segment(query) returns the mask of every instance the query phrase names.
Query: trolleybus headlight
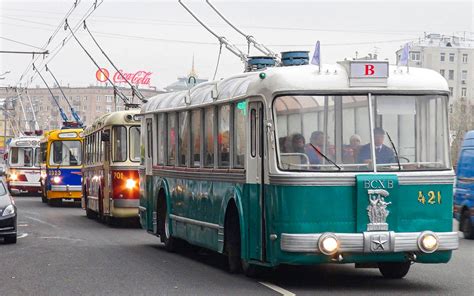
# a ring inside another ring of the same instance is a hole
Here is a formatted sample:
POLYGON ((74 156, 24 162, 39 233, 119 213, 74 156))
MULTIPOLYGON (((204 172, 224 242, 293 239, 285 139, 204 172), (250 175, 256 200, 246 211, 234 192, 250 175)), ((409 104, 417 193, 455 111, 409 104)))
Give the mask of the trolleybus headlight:
POLYGON ((18 179, 18 175, 16 173, 12 173, 10 176, 10 178, 12 181, 16 181, 18 179))
POLYGON ((426 231, 422 233, 421 233, 418 239, 418 246, 422 252, 427 253, 432 253, 436 251, 438 249, 439 245, 439 240, 438 236, 434 233, 430 231, 426 231))
POLYGON ((136 181, 133 179, 128 179, 127 178, 126 183, 125 185, 127 189, 133 189, 136 185, 136 181))
POLYGON ((339 242, 337 238, 334 234, 330 233, 325 233, 319 238, 318 245, 319 249, 323 254, 328 255, 332 255, 336 253, 339 247, 339 242))
POLYGON ((57 184, 60 183, 61 179, 59 176, 56 176, 52 178, 52 181, 57 184))

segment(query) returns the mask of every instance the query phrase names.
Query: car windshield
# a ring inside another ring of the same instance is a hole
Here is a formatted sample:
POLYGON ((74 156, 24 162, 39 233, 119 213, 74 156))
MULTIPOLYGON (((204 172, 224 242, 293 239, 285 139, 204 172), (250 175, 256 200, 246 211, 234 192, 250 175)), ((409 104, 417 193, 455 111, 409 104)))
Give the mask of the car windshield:
POLYGON ((448 169, 449 165, 447 145, 448 140, 446 111, 447 101, 446 96, 428 95, 404 96, 372 96, 374 148, 372 150, 368 95, 293 95, 277 97, 274 102, 274 108, 278 141, 279 169, 297 171, 373 171, 375 162, 379 171, 448 169), (374 163, 372 154, 377 159, 374 163))
POLYGON ((0 181, 0 197, 6 195, 7 193, 7 191, 3 182, 4 181, 0 181))
POLYGON ((82 165, 81 141, 55 141, 51 143, 51 148, 49 162, 50 165, 75 166, 82 165))

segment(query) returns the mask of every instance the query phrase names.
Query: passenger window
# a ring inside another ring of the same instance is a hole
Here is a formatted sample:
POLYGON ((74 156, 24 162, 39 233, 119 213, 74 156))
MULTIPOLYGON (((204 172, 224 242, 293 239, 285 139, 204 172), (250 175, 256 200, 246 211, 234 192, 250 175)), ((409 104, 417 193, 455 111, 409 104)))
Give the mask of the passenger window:
POLYGON ((251 119, 250 120, 250 129, 251 147, 251 155, 252 157, 256 157, 256 110, 254 109, 252 109, 250 115, 251 119))
MULTIPOLYGON (((123 126, 116 126, 114 127, 113 128, 113 140, 114 144, 113 151, 113 161, 116 162, 121 162, 126 161, 127 157, 127 132, 125 127, 123 126)), ((94 134, 94 138, 96 138, 95 136, 94 134)))
POLYGON ((179 156, 180 154, 179 161, 179 166, 187 166, 188 162, 189 140, 189 123, 188 112, 180 112, 179 115, 179 156))
POLYGON ((215 124, 214 126, 215 120, 215 107, 211 107, 206 109, 205 114, 205 131, 204 140, 205 138, 204 147, 204 163, 205 167, 214 167, 214 134, 215 124))
POLYGON ((246 130, 245 126, 247 111, 247 102, 243 101, 236 104, 234 108, 234 136, 235 141, 234 148, 235 148, 234 153, 234 167, 239 168, 244 168, 245 164, 246 139, 246 130))
POLYGON ((153 137, 152 134, 152 120, 151 118, 147 118, 146 120, 147 134, 147 156, 148 158, 152 158, 153 137))
POLYGON ((165 162, 166 141, 166 134, 167 136, 166 129, 166 119, 165 115, 167 114, 160 113, 158 116, 158 164, 164 164, 165 162))
POLYGON ((191 165, 194 167, 200 167, 201 153, 201 110, 194 110, 193 112, 192 110, 192 115, 191 121, 192 119, 191 138, 191 165))
POLYGON ((224 105, 219 107, 219 112, 218 117, 219 119, 218 132, 219 130, 218 137, 219 165, 219 167, 229 167, 230 155, 230 105, 224 105))
POLYGON ((177 134, 176 129, 176 114, 174 113, 170 113, 172 114, 168 114, 168 155, 168 159, 167 164, 170 165, 176 165, 176 138, 177 134))

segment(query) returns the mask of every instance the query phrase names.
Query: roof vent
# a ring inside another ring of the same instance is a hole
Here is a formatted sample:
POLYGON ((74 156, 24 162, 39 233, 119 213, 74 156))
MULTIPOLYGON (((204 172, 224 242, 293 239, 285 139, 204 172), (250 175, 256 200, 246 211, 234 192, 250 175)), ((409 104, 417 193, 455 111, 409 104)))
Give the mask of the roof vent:
POLYGON ((309 51, 289 51, 285 52, 281 52, 281 56, 282 66, 292 66, 307 65, 309 62, 309 51))
POLYGON ((275 66, 275 59, 274 57, 262 56, 252 56, 254 57, 249 57, 247 61, 247 67, 246 71, 249 72, 260 70, 266 68, 275 66))

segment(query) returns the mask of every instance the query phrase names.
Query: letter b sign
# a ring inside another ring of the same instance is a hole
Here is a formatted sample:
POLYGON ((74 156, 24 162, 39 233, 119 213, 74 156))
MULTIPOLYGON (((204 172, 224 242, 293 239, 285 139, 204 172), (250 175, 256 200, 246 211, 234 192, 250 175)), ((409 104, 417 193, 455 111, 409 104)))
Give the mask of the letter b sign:
POLYGON ((375 71, 374 70, 374 65, 372 64, 366 64, 365 67, 365 75, 368 76, 374 75, 375 71))

